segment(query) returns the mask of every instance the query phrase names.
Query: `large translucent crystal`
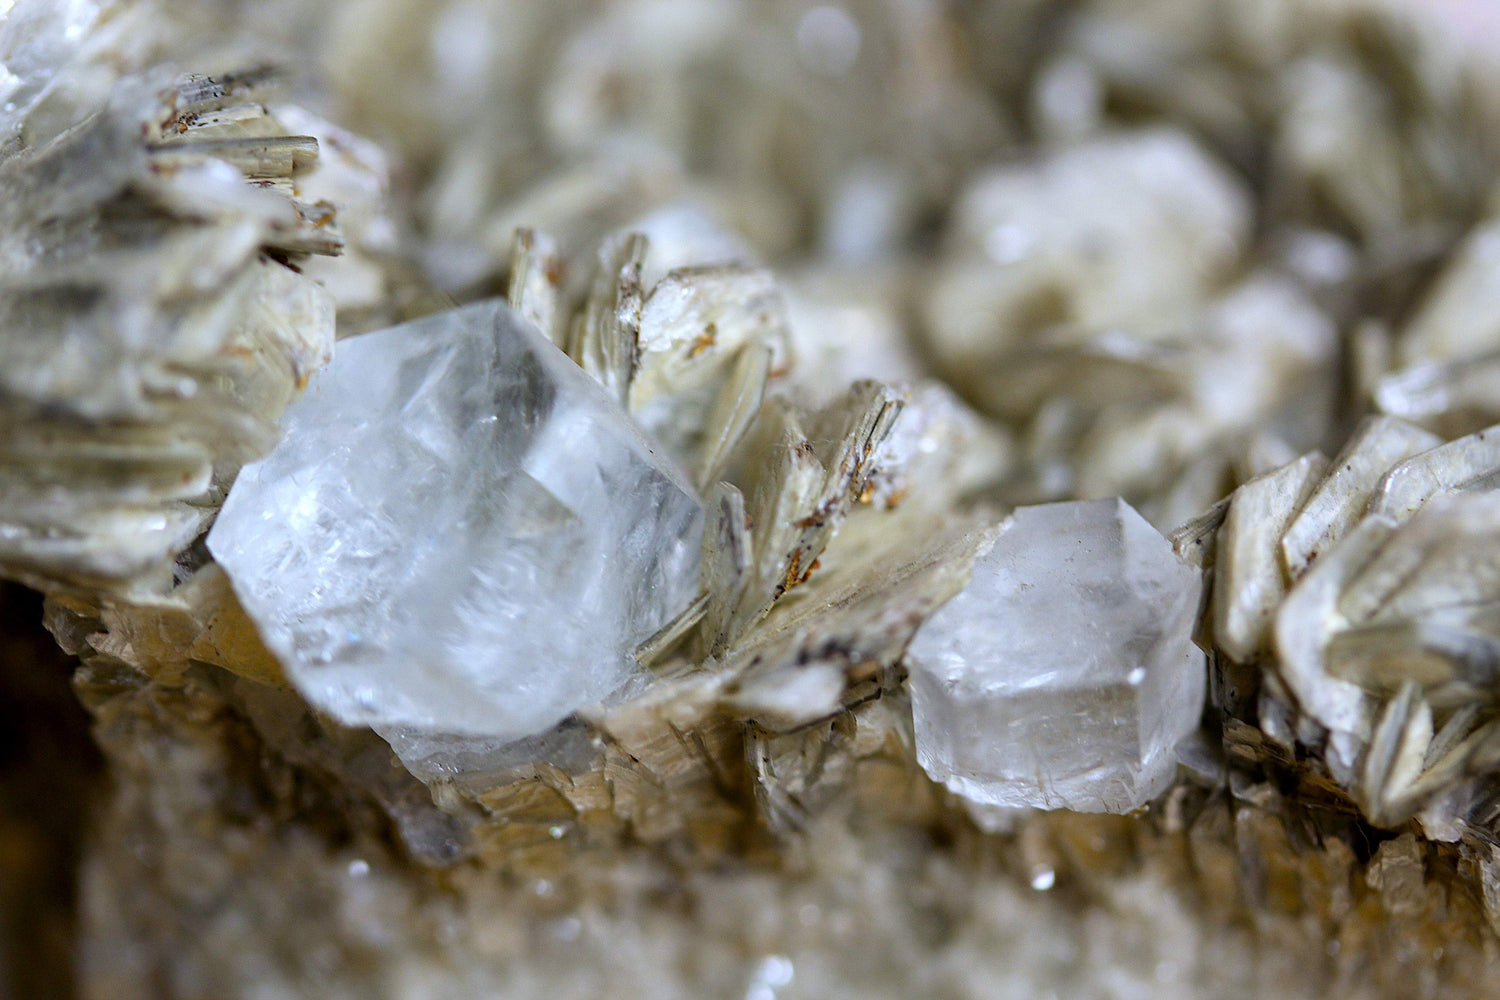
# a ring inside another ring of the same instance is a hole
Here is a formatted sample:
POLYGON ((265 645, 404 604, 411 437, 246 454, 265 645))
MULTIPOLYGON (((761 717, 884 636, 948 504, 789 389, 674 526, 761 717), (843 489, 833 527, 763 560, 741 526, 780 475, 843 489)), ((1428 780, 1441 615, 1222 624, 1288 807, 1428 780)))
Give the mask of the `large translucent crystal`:
POLYGON ((532 734, 615 690, 632 675, 633 649, 696 596, 703 511, 690 486, 599 385, 504 304, 488 301, 347 341, 285 416, 283 440, 267 458, 240 473, 207 544, 298 689, 316 706, 348 723, 507 738, 532 734))
POLYGON ((1199 723, 1205 679, 1202 654, 1190 641, 1201 587, 1199 573, 1176 557, 1168 541, 1122 500, 1115 499, 1022 507, 975 566, 970 584, 923 625, 908 650, 917 747, 922 767, 951 790, 982 806, 1069 808, 1084 811, 1128 812, 1163 791, 1175 771, 1174 746, 1199 723))

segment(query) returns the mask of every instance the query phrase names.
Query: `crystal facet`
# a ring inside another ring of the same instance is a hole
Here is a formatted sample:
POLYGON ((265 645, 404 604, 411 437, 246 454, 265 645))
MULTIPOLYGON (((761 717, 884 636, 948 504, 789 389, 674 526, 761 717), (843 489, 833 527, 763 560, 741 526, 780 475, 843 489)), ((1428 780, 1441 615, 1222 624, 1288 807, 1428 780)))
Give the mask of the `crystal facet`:
POLYGON ((249 613, 301 692, 317 707, 348 723, 500 737, 528 736, 615 690, 632 675, 634 649, 696 596, 703 511, 690 486, 604 390, 539 333, 500 302, 485 302, 342 342, 335 358, 286 414, 283 441, 265 460, 242 471, 207 542, 249 613))
POLYGON ((1198 572, 1177 558, 1167 540, 1119 499, 1022 507, 976 564, 970 584, 924 624, 908 649, 918 758, 930 775, 979 806, 1023 806, 1116 812, 1132 811, 1162 791, 1175 770, 1174 746, 1198 723, 1204 691, 1203 657, 1190 640, 1201 587, 1198 572))

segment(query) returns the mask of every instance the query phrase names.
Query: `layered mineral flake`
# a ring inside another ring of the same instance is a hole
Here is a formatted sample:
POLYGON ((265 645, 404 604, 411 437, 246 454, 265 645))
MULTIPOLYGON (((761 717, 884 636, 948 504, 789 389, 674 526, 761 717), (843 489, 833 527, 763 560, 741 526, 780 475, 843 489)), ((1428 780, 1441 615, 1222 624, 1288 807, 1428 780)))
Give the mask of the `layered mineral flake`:
POLYGON ((490 300, 342 342, 333 361, 286 414, 283 440, 266 459, 242 471, 207 542, 289 677, 313 705, 346 723, 422 732, 516 738, 544 730, 574 710, 609 696, 637 671, 632 651, 696 597, 703 513, 694 492, 667 458, 593 379, 503 303, 490 300))
POLYGON ((1093 812, 1129 812, 1165 789, 1176 770, 1175 745, 1198 725, 1205 688, 1203 657, 1191 640, 1201 587, 1198 571, 1178 559, 1168 541, 1121 499, 1022 506, 975 565, 970 584, 922 625, 908 650, 918 759, 931 776, 977 806, 1063 808, 1093 812))

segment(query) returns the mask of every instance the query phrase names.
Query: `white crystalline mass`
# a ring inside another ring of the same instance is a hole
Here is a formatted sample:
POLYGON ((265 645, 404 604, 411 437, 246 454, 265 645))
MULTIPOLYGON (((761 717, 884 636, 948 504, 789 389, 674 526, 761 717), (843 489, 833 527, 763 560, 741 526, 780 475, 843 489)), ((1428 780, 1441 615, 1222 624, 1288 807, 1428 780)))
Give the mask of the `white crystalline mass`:
POLYGON ((979 806, 1062 808, 1094 812, 1127 812, 1163 791, 1175 771, 1175 744, 1197 726, 1204 694, 1204 656, 1190 641, 1201 588, 1198 572, 1177 558, 1167 540, 1121 499, 1022 507, 976 564, 970 584, 923 625, 908 650, 918 758, 929 775, 979 806))
POLYGON ((604 390, 531 326, 500 302, 485 302, 345 341, 284 418, 284 439, 266 459, 243 469, 207 542, 266 641, 310 703, 349 724, 516 739, 545 729, 576 709, 606 697, 633 674, 635 647, 696 596, 703 511, 690 486, 604 390))

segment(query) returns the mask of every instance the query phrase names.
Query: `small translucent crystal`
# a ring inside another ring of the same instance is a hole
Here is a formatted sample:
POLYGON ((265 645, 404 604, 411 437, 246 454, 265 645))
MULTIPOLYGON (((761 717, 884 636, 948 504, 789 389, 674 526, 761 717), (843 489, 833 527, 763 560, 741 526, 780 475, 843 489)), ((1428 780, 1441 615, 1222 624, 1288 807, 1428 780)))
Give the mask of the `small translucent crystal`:
POLYGON ((1082 811, 1129 812, 1163 791, 1175 771, 1174 745, 1197 726, 1206 682, 1202 654, 1190 641, 1202 586, 1197 571, 1176 557, 1169 542, 1121 499, 1021 507, 975 566, 970 584, 923 625, 908 650, 918 759, 930 775, 978 806, 1069 808, 1082 811))
POLYGON ((606 697, 632 676, 634 648, 696 597, 703 511, 691 487, 603 389, 530 325, 500 302, 485 302, 340 343, 335 359, 286 413, 283 441, 264 461, 244 468, 207 542, 289 677, 315 706, 347 723, 516 739, 543 730, 578 708, 606 697))

